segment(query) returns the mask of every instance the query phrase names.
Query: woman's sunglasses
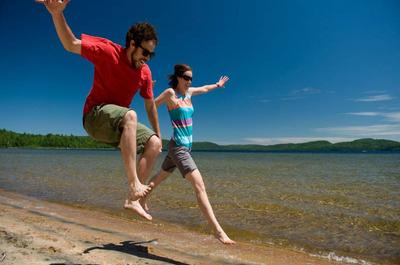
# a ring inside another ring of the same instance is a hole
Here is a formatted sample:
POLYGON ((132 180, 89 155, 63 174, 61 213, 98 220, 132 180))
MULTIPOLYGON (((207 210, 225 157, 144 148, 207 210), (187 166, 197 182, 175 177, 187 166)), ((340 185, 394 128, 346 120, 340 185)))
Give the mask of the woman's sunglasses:
POLYGON ((187 75, 181 75, 182 78, 187 81, 192 81, 192 77, 187 75))

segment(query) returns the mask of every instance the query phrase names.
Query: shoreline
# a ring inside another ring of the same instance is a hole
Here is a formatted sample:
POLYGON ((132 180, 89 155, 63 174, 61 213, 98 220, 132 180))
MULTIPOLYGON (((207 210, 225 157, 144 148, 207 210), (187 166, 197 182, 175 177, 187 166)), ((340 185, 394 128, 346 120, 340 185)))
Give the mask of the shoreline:
POLYGON ((126 220, 100 212, 87 210, 41 200, 10 192, 0 189, 0 261, 4 252, 5 257, 1 264, 39 264, 62 263, 127 264, 272 264, 276 265, 297 264, 313 264, 318 265, 341 264, 350 264, 350 260, 339 262, 331 261, 329 257, 324 259, 304 252, 285 249, 274 246, 259 246, 252 244, 239 242, 234 246, 225 246, 218 242, 213 236, 201 234, 185 229, 177 225, 159 224, 137 220, 126 220))
MULTIPOLYGON (((195 152, 201 153, 205 152, 216 153, 238 153, 261 154, 340 154, 347 155, 356 154, 363 155, 374 154, 387 155, 400 154, 400 150, 388 151, 382 150, 378 150, 370 151, 372 150, 356 151, 328 151, 330 150, 322 151, 317 150, 315 151, 310 150, 308 151, 293 150, 281 151, 243 150, 232 150, 228 149, 226 150, 204 149, 193 149, 192 152, 197 153, 195 152)), ((81 148, 59 147, 0 147, 0 149, 9 150, 51 150, 57 151, 61 150, 72 151, 90 151, 119 152, 119 149, 111 147, 109 148, 81 148)), ((167 152, 167 149, 162 148, 162 152, 167 152)))

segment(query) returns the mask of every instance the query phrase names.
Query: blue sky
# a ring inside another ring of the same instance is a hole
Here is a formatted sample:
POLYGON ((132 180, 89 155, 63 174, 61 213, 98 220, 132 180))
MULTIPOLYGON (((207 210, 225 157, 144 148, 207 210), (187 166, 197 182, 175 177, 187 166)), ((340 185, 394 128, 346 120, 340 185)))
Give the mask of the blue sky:
MULTIPOLYGON (((155 59, 149 62, 156 83, 155 94, 160 94, 167 86, 167 77, 176 63, 187 63, 193 67, 193 87, 216 82, 220 75, 228 75, 230 80, 225 88, 193 98, 195 110, 194 123, 194 141, 211 141, 222 144, 234 143, 245 144, 251 143, 268 144, 322 140, 337 142, 369 137, 374 138, 400 140, 400 4, 399 0, 321 1, 317 0, 297 1, 227 1, 208 0, 200 1, 111 1, 72 0, 64 13, 76 37, 83 33, 105 37, 123 45, 127 29, 136 22, 146 21, 155 25, 160 39, 155 59)), ((45 134, 49 133, 85 135, 81 122, 83 104, 92 84, 93 68, 89 62, 63 49, 56 35, 50 16, 44 6, 31 1, 1 0, 0 5, 0 33, 2 37, 0 44, 1 112, 0 127, 13 131, 45 134)), ((169 138, 171 131, 167 110, 163 107, 158 111, 163 138, 169 138)), ((132 104, 142 122, 148 124, 142 98, 136 94, 132 104)))

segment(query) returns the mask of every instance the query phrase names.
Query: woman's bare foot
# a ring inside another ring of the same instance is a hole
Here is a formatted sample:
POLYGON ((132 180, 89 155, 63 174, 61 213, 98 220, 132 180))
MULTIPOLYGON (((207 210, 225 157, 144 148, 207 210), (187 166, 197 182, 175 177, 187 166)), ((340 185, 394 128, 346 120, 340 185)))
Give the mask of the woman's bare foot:
MULTIPOLYGON (((150 194, 153 191, 151 190, 146 194, 147 195, 139 199, 139 201, 143 209, 147 212, 149 212, 149 208, 147 203, 147 199, 150 194)), ((152 182, 150 182, 149 185, 152 189, 154 187, 154 183, 152 182)))
POLYGON ((224 231, 220 231, 222 232, 217 232, 216 231, 215 236, 220 242, 224 244, 231 245, 236 244, 236 242, 232 240, 228 237, 224 231))
POLYGON ((147 196, 145 197, 143 197, 139 199, 139 202, 144 210, 147 212, 149 212, 149 208, 147 204, 147 196))
POLYGON ((124 208, 127 209, 132 210, 140 216, 148 220, 152 220, 152 216, 147 213, 143 208, 139 202, 139 199, 134 201, 127 199, 125 201, 124 208))

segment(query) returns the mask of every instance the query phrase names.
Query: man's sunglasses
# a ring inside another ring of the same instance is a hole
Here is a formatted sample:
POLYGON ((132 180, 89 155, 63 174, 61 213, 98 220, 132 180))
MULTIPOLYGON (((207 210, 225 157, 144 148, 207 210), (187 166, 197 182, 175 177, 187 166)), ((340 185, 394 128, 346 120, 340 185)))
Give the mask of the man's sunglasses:
POLYGON ((145 48, 140 44, 139 43, 138 47, 142 48, 142 55, 146 57, 150 56, 150 58, 153 58, 155 56, 155 52, 151 52, 147 49, 145 48))
POLYGON ((192 77, 187 75, 181 75, 182 78, 187 81, 192 81, 192 77))

